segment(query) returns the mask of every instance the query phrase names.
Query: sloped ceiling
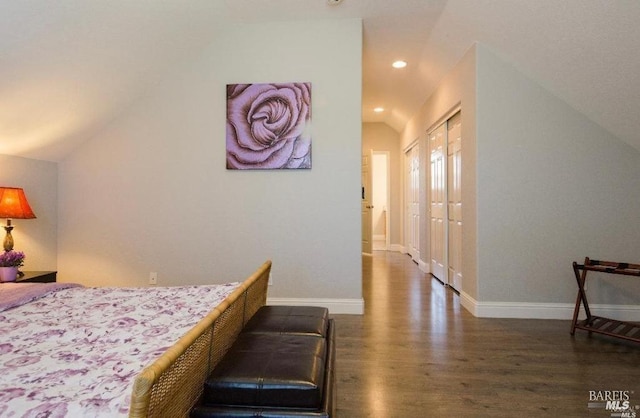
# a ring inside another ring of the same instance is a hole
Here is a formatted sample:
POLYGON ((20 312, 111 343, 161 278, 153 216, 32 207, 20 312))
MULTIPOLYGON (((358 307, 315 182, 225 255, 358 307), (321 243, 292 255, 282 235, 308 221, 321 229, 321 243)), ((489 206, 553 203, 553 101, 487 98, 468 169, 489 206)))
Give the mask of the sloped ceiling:
POLYGON ((189 61, 216 36, 220 22, 254 22, 314 19, 362 18, 364 27, 363 76, 363 120, 383 122, 399 131, 454 65, 475 41, 484 43, 514 66, 613 134, 640 150, 640 53, 640 2, 629 0, 345 0, 337 5, 329 5, 327 0, 58 0, 0 1, 0 153, 59 162, 77 146, 123 112, 179 63, 189 61), (410 63, 403 71, 390 68, 391 61, 401 58, 410 63), (371 109, 383 106, 386 112, 375 114, 371 109))

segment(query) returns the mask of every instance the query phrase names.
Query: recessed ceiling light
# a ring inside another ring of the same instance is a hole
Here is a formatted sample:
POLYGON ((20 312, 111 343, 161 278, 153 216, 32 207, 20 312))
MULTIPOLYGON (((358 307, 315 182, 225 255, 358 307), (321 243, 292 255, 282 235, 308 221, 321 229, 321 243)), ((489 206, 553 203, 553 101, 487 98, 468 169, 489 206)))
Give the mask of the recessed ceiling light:
POLYGON ((392 66, 395 68, 400 69, 398 68, 403 68, 407 66, 407 62, 400 60, 393 62, 392 66))
POLYGON ((373 109, 374 112, 379 113, 383 112, 384 110, 384 108, 382 107, 377 107, 373 109))

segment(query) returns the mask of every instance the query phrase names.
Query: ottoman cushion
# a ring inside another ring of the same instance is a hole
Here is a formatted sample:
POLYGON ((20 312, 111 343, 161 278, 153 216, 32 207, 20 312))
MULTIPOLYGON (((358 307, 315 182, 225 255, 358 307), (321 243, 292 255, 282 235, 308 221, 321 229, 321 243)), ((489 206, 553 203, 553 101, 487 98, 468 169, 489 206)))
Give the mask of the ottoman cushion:
POLYGON ((203 402, 207 404, 260 407, 301 408, 317 409, 322 399, 325 370, 326 348, 326 340, 312 336, 273 334, 240 334, 236 342, 215 369, 205 383, 203 402))
POLYGON ((316 335, 325 338, 329 319, 328 309, 321 307, 297 306, 262 306, 248 322, 244 328, 242 333, 279 333, 309 335, 316 335))

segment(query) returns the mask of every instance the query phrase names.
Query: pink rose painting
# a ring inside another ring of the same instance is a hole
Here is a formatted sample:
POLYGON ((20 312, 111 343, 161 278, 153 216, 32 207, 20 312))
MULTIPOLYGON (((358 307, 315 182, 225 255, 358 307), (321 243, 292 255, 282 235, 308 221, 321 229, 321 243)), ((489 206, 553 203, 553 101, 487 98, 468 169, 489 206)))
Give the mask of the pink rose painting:
POLYGON ((311 169, 311 138, 310 134, 311 116, 311 83, 266 83, 262 84, 227 84, 227 116, 226 141, 227 169, 311 169))

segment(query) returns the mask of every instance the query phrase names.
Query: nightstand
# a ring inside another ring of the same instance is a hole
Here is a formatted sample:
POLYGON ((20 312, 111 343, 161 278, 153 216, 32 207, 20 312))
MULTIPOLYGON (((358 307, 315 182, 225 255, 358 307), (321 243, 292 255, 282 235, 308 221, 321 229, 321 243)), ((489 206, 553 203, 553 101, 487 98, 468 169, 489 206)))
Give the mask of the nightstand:
POLYGON ((21 282, 30 282, 49 283, 56 282, 56 277, 57 271, 24 271, 24 276, 17 278, 16 283, 21 282))

